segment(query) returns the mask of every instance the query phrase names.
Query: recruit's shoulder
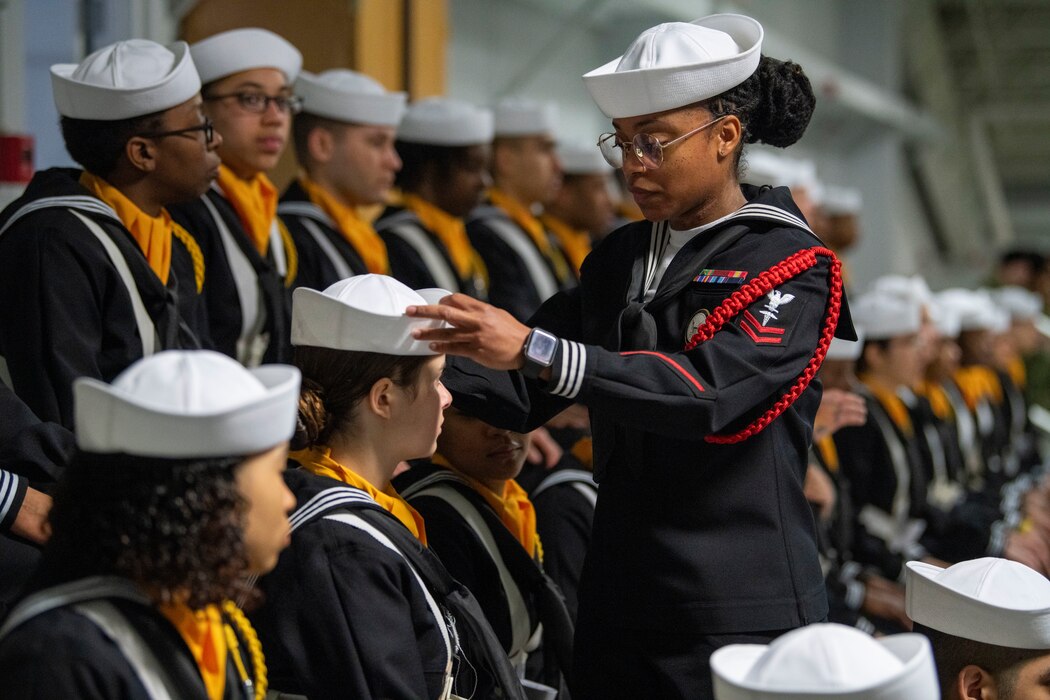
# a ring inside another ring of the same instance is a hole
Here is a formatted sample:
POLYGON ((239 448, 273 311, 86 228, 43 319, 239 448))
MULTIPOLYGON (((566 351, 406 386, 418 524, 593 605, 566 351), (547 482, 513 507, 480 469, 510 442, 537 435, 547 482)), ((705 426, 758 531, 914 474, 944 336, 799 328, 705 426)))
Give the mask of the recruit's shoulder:
MULTIPOLYGON (((338 560, 347 557, 354 557, 355 567, 386 568, 392 566, 399 569, 404 560, 370 534, 358 528, 322 516, 312 519, 295 530, 289 549, 307 555, 338 560), (354 555, 360 553, 360 558, 354 555)), ((333 487, 352 488, 337 480, 312 474, 303 469, 291 468, 284 472, 285 482, 296 498, 297 506, 301 507, 323 491, 333 487)), ((376 505, 376 509, 386 515, 386 511, 376 505)))
MULTIPOLYGON (((77 182, 81 171, 67 168, 52 168, 36 173, 21 196, 12 202, 0 212, 0 241, 17 241, 24 245, 39 245, 56 241, 83 241, 84 227, 67 205, 63 205, 62 201, 71 198, 94 198, 77 182)), ((93 219, 98 218, 88 213, 93 219)))
POLYGON ((103 698, 116 697, 133 699, 148 698, 122 653, 108 636, 96 625, 83 615, 66 606, 43 613, 12 630, 0 643, 0 687, 13 692, 12 696, 37 698, 58 697, 103 698))

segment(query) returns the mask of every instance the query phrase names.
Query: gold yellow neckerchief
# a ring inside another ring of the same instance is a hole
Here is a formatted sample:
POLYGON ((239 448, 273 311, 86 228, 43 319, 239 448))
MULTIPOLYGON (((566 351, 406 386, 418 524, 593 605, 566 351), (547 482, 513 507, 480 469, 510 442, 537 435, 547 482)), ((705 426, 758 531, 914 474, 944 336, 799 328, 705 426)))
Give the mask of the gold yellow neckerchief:
POLYGON ((425 526, 423 517, 399 495, 392 485, 381 491, 350 468, 338 463, 331 458, 331 449, 321 446, 293 452, 289 456, 312 474, 332 478, 367 492, 380 506, 396 517, 425 545, 427 544, 425 526))
POLYGON ((471 244, 463 220, 448 213, 439 207, 414 194, 404 193, 401 198, 403 206, 415 213, 424 227, 433 232, 445 247, 461 280, 469 280, 479 276, 484 279, 487 275, 480 257, 471 244))
POLYGON ((579 277, 580 269, 586 256, 591 252, 592 246, 589 234, 583 230, 574 228, 559 218, 548 214, 541 217, 542 222, 558 241, 577 277, 579 277))
POLYGON ((1015 386, 1019 389, 1025 389, 1027 382, 1027 375, 1024 360, 1019 356, 1014 355, 1007 361, 1007 372, 1015 386))
POLYGON ((914 427, 907 407, 903 400, 894 392, 880 386, 867 375, 859 378, 865 384, 890 417, 893 422, 902 432, 906 437, 911 438, 914 434, 914 427))
POLYGON ((175 225, 166 209, 162 209, 159 217, 149 216, 119 190, 101 178, 84 170, 79 179, 80 184, 93 195, 111 207, 134 239, 145 256, 151 268, 163 284, 167 284, 170 273, 172 238, 175 225))
POLYGON ((954 411, 946 390, 940 383, 928 381, 924 381, 919 386, 917 391, 929 401, 934 414, 942 421, 947 421, 954 420, 954 411))
POLYGON ((220 165, 217 183, 237 214, 249 238, 260 255, 265 256, 268 251, 272 226, 276 218, 278 199, 277 190, 264 173, 258 173, 248 181, 240 178, 224 165, 220 165))
POLYGON ((329 216, 335 223, 340 233, 361 257, 370 273, 389 274, 389 261, 386 246, 371 224, 360 217, 355 209, 340 202, 322 187, 303 174, 299 179, 300 184, 311 201, 329 216))
POLYGON ((204 609, 196 611, 181 603, 169 603, 158 606, 160 611, 176 628, 190 650, 200 672, 206 688, 209 700, 222 700, 225 692, 227 649, 227 640, 224 622, 218 605, 208 605, 204 609))
POLYGON ((449 461, 439 454, 435 454, 432 460, 435 464, 453 471, 483 497, 498 515, 501 521, 516 539, 531 556, 542 562, 542 547, 536 527, 536 517, 535 510, 525 490, 512 479, 506 481, 502 495, 496 493, 479 481, 456 469, 449 461))
POLYGON ((1002 388, 998 378, 993 370, 987 366, 975 364, 959 368, 956 372, 954 378, 970 410, 974 410, 980 401, 987 400, 994 404, 1000 404, 1002 400, 1002 388))
POLYGON ((821 456, 827 471, 833 474, 838 472, 840 465, 838 451, 832 435, 828 434, 816 441, 815 444, 821 456))
POLYGON ((562 254, 552 246, 542 222, 531 213, 527 207, 511 196, 498 188, 493 187, 488 192, 488 197, 493 205, 501 209, 517 224, 526 232, 545 258, 553 265, 555 274, 559 282, 563 282, 571 276, 568 264, 562 254))

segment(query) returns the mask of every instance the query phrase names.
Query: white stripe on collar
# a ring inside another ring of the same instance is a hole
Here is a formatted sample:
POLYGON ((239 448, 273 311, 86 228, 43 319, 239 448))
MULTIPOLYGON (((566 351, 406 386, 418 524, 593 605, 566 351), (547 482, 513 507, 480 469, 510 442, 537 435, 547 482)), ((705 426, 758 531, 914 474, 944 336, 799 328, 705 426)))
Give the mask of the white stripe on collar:
POLYGON ((377 502, 366 492, 352 487, 331 487, 318 493, 292 513, 289 519, 291 523, 291 528, 293 532, 321 512, 333 507, 355 503, 378 506, 377 502))
POLYGON ((334 229, 339 229, 336 224, 322 209, 311 202, 303 201, 291 201, 279 203, 277 210, 278 215, 308 217, 316 220, 334 229))
POLYGON ((123 225, 116 213, 109 205, 93 196, 85 195, 71 195, 67 196, 57 196, 38 199, 24 205, 16 211, 0 230, 0 235, 7 231, 16 221, 27 215, 40 210, 54 207, 80 210, 89 213, 98 214, 112 219, 119 224, 123 225))

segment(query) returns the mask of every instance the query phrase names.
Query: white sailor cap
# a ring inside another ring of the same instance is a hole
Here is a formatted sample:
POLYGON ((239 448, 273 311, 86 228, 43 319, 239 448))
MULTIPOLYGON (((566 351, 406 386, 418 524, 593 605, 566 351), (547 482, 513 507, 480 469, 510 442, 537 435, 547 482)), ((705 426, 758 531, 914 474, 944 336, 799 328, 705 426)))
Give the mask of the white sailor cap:
POLYGON ((167 46, 143 39, 132 39, 116 43, 95 51, 78 64, 57 64, 50 67, 53 96, 59 114, 69 118, 112 121, 143 116, 169 109, 190 99, 200 91, 201 83, 187 44, 179 41, 167 46))
POLYGON ((290 85, 296 80, 302 65, 302 55, 295 46, 274 32, 259 28, 240 28, 219 33, 192 44, 190 49, 202 82, 206 84, 239 72, 260 68, 274 68, 281 71, 290 85))
POLYGON ((1043 314, 1043 299, 1039 294, 1018 286, 1005 286, 991 291, 993 299, 998 306, 1008 312, 1012 319, 1038 321, 1043 314))
POLYGON ((302 71, 295 82, 295 92, 303 101, 303 112, 343 122, 383 126, 397 126, 404 115, 407 96, 405 92, 389 92, 377 81, 366 75, 346 69, 331 69, 318 74, 302 71))
POLYGON ((163 458, 207 458, 257 454, 291 438, 296 424, 300 379, 299 369, 285 365, 268 365, 249 370, 223 354, 207 350, 163 351, 132 364, 110 384, 90 378, 78 378, 73 385, 76 441, 80 449, 95 453, 116 453, 163 458))
POLYGON ((496 137, 553 136, 557 131, 558 113, 556 104, 548 101, 541 101, 520 97, 509 97, 498 102, 493 108, 494 118, 494 133, 496 137))
POLYGON ((307 346, 405 356, 436 355, 427 342, 418 341, 412 337, 412 331, 418 328, 444 328, 444 322, 405 316, 407 306, 434 304, 452 292, 439 289, 413 290, 392 277, 375 274, 364 274, 341 280, 321 292, 302 287, 293 292, 291 340, 294 346, 307 346))
POLYGON ((760 62, 763 29, 760 23, 749 17, 732 14, 717 14, 686 22, 665 23, 651 28, 639 35, 622 56, 584 75, 583 80, 592 97, 604 114, 610 118, 632 117, 675 109, 717 96, 742 83, 754 73, 760 62))
POLYGON ((854 188, 834 185, 828 185, 824 189, 822 206, 829 216, 859 214, 863 206, 863 197, 859 190, 854 188))
POLYGON ((808 159, 785 159, 789 162, 787 173, 788 181, 787 186, 793 190, 804 189, 809 198, 816 204, 821 205, 823 201, 825 188, 818 176, 818 170, 815 161, 808 159))
POLYGON ((1043 575, 1020 563, 1000 558, 985 557, 958 563, 946 568, 915 561, 907 563, 906 582, 906 612, 913 621, 949 635, 987 644, 1017 649, 1050 649, 1050 582, 1043 575))
POLYGON ((833 698, 838 700, 936 700, 940 694, 930 643, 923 635, 910 633, 887 636, 877 640, 855 628, 839 624, 826 623, 806 626, 787 633, 767 645, 730 645, 717 650, 711 657, 715 700, 774 700, 786 698, 833 698))
POLYGON ((921 326, 921 305, 914 299, 871 290, 850 304, 850 311, 855 324, 863 329, 867 340, 883 340, 917 333, 921 326))
POLYGON ((908 275, 893 274, 880 277, 873 283, 871 289, 877 292, 909 298, 924 306, 929 305, 933 300, 933 294, 925 279, 920 275, 908 275))
POLYGON ((945 338, 956 338, 961 330, 961 317, 960 310, 950 304, 943 303, 935 294, 929 303, 930 316, 939 335, 945 338))
POLYGON ((863 328, 858 325, 854 329, 858 340, 852 341, 835 337, 830 344, 826 353, 825 360, 855 361, 860 357, 863 347, 865 336, 863 328))
POLYGON ((439 146, 456 147, 489 144, 495 135, 492 110, 478 107, 465 101, 447 97, 431 97, 410 104, 398 130, 397 140, 439 146))
POLYGON ((788 170, 792 167, 787 158, 769 151, 758 148, 748 150, 745 156, 745 169, 741 182, 758 186, 768 185, 775 186, 788 186, 792 180, 788 170))
POLYGON ((566 175, 604 175, 612 173, 613 169, 601 154, 600 149, 595 145, 587 147, 575 145, 559 144, 556 150, 562 171, 566 175))
POLYGON ((938 293, 936 297, 942 308, 946 307, 955 312, 959 317, 960 331, 986 330, 995 333, 1001 333, 1009 327, 1009 315, 995 304, 987 290, 973 290, 962 288, 951 288, 938 293))

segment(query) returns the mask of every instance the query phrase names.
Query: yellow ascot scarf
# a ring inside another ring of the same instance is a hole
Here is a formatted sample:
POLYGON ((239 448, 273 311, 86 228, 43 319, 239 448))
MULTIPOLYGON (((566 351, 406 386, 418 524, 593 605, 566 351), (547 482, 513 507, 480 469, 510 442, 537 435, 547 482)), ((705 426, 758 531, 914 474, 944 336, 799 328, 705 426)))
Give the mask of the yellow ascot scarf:
POLYGON ((576 441, 569 452, 588 470, 593 470, 593 440, 591 436, 585 436, 576 441))
POLYGON ((488 192, 488 197, 493 205, 501 209, 517 224, 526 232, 545 258, 553 265, 557 279, 561 282, 565 281, 571 276, 571 272, 563 255, 552 246, 542 222, 538 219, 520 202, 497 188, 491 188, 488 192))
POLYGON ((909 438, 914 435, 914 428, 906 404, 897 394, 878 385, 870 377, 866 376, 860 378, 885 410, 897 427, 909 438))
POLYGON ((819 439, 815 444, 828 472, 835 474, 839 469, 840 463, 836 445, 831 434, 829 434, 819 439))
POLYGON ((414 194, 406 193, 401 196, 402 204, 416 215, 424 227, 433 232, 445 247, 456 269, 458 277, 462 280, 469 280, 479 276, 483 278, 487 276, 481 258, 470 243, 463 220, 453 216, 431 203, 414 194))
POLYGON ((159 606, 159 610, 176 628, 190 650, 199 669, 210 700, 222 700, 225 690, 227 651, 227 643, 225 625, 218 605, 209 605, 201 610, 194 611, 184 604, 170 603, 159 606))
POLYGON ((1002 403, 1002 388, 998 378, 993 370, 987 366, 975 364, 959 368, 955 374, 955 380, 970 410, 974 410, 980 401, 985 399, 994 404, 1002 403))
POLYGON ((542 562, 543 555, 542 548, 536 527, 536 516, 534 508, 525 490, 512 479, 506 481, 502 495, 496 493, 479 481, 454 468, 449 461, 436 453, 431 460, 439 466, 452 470, 482 496, 499 517, 501 521, 529 554, 542 562))
POLYGON ((575 228, 558 218, 551 215, 544 215, 540 219, 550 232, 555 236, 573 268, 575 275, 579 277, 580 269, 585 258, 591 251, 592 247, 590 237, 586 231, 575 228))
POLYGON ((340 233, 361 257, 367 268, 372 273, 389 274, 389 261, 386 246, 371 224, 359 216, 355 209, 340 202, 322 187, 303 174, 298 180, 311 201, 323 211, 335 222, 340 233))
POLYGON ((923 396, 928 400, 935 415, 942 421, 949 421, 954 419, 954 412, 952 405, 945 389, 940 383, 928 381, 924 381, 919 386, 917 390, 919 394, 923 396))
POLYGON ((226 165, 220 165, 217 183, 237 214, 249 238, 259 253, 265 257, 268 250, 272 225, 276 218, 278 199, 278 191, 263 172, 257 173, 251 180, 245 180, 237 176, 226 165))
POLYGON ((172 237, 175 225, 166 209, 162 209, 159 217, 150 217, 120 191, 98 176, 84 170, 79 179, 80 184, 93 195, 110 206, 135 240, 145 256, 151 268, 163 284, 167 284, 170 271, 171 259, 172 237))
POLYGON ((1018 356, 1013 356, 1008 361, 1007 368, 1007 372, 1015 386, 1019 389, 1025 389, 1027 382, 1027 376, 1025 364, 1022 358, 1018 356))
POLYGON ((349 485, 367 492, 380 506, 396 517, 426 546, 427 541, 423 517, 399 495, 392 485, 388 485, 384 491, 377 490, 372 484, 349 468, 331 459, 331 449, 321 446, 314 447, 290 453, 290 457, 300 464, 310 473, 335 479, 349 485))

